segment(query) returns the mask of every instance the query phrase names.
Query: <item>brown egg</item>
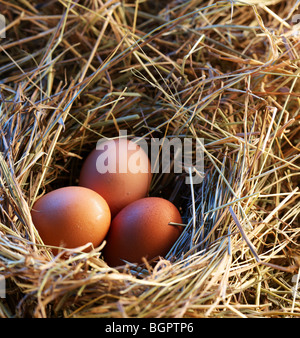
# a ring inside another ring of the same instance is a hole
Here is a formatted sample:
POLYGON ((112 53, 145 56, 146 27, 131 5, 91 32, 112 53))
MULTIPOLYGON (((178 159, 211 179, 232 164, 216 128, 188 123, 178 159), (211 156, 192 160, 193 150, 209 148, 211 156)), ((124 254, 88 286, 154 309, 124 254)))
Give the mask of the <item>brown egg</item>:
POLYGON ((107 202, 111 211, 112 217, 116 215, 120 210, 130 203, 136 200, 147 196, 150 188, 151 178, 152 178, 150 161, 147 155, 141 147, 131 141, 125 139, 107 140, 101 144, 101 149, 96 149, 91 152, 84 163, 80 174, 79 185, 89 188, 99 193, 107 202))
MULTIPOLYGON (((55 246, 61 246, 67 248, 73 248, 84 245, 90 242, 96 247, 101 244, 107 233, 111 222, 111 216, 109 207, 105 200, 97 193, 85 187, 69 186, 52 191, 46 194, 36 201, 31 212, 33 222, 42 239, 45 244, 55 246)), ((57 250, 52 251, 56 254, 57 250)))
POLYGON ((115 266, 125 264, 121 259, 134 263, 142 263, 142 256, 149 260, 158 256, 162 256, 166 255, 181 233, 183 227, 169 224, 170 222, 177 223, 183 223, 178 209, 170 202, 162 198, 154 197, 146 197, 132 203, 121 210, 113 220, 106 239, 107 243, 103 250, 105 260, 110 266, 115 266))

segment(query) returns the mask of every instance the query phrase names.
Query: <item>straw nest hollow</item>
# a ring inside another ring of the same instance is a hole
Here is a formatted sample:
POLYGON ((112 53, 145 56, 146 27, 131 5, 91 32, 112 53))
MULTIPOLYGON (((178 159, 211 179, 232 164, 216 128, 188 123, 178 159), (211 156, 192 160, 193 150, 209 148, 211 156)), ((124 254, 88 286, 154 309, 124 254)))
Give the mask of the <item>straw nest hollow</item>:
POLYGON ((299 176, 300 30, 297 18, 299 1, 276 0, 211 1, 199 0, 177 1, 60 0, 56 1, 0 1, 0 7, 6 26, 1 28, 0 89, 0 275, 5 284, 5 297, 0 299, 0 317, 291 317, 300 315, 299 281, 299 176), (192 173, 155 173, 149 195, 166 197, 180 209, 185 226, 182 234, 166 257, 138 265, 125 264, 115 268, 109 267, 102 258, 101 251, 106 242, 88 253, 79 248, 68 250, 68 257, 54 256, 43 243, 31 220, 30 211, 34 202, 42 195, 59 187, 78 184, 78 175, 84 159, 100 138, 117 136, 120 130, 126 130, 131 137, 160 138, 186 137, 203 140, 204 164, 202 184, 186 184, 185 179, 192 173))

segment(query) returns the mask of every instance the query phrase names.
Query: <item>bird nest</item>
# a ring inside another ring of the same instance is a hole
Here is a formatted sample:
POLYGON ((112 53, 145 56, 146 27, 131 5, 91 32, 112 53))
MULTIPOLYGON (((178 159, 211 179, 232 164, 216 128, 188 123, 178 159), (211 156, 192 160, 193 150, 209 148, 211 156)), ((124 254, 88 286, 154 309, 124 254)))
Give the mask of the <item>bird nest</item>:
POLYGON ((46 2, 13 1, 0 3, 2 18, 0 54, 1 89, 0 136, 0 281, 6 292, 0 299, 0 317, 181 317, 291 317, 300 315, 299 280, 299 185, 300 30, 297 20, 297 1, 272 0, 268 1, 197 1, 72 1, 62 0, 46 2), (32 222, 30 211, 37 198, 50 191, 64 186, 77 185, 80 169, 85 158, 100 138, 117 136, 121 130, 126 130, 129 137, 139 137, 149 142, 154 136, 161 139, 186 138, 203 140, 203 170, 201 183, 193 184, 190 171, 153 174, 150 196, 164 197, 174 203, 180 210, 185 227, 180 237, 166 256, 138 264, 127 263, 116 267, 109 267, 101 254, 106 242, 86 253, 83 247, 62 251, 55 256, 42 241, 32 222))

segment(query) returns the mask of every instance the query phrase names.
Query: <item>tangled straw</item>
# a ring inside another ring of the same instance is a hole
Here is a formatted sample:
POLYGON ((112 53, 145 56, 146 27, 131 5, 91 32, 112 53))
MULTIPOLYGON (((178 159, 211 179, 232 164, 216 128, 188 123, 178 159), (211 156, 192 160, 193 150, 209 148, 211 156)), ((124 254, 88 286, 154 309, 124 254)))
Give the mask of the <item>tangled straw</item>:
POLYGON ((271 0, 267 1, 134 1, 59 1, 39 5, 0 1, 1 12, 6 16, 6 38, 1 40, 0 50, 1 94, 0 129, 0 274, 6 278, 6 298, 0 300, 0 317, 273 317, 299 317, 300 305, 294 276, 299 276, 299 112, 299 39, 293 20, 297 12, 298 1, 271 0), (184 231, 167 256, 139 266, 124 262, 123 266, 111 268, 102 260, 101 251, 105 243, 89 252, 83 252, 84 247, 64 250, 55 257, 43 243, 31 220, 30 211, 33 204, 42 194, 61 186, 76 185, 82 161, 100 138, 116 136, 122 128, 130 135, 149 139, 153 137, 187 137, 204 139, 205 175, 201 185, 185 185, 185 174, 154 174, 150 195, 166 197, 180 208, 185 225, 184 231))

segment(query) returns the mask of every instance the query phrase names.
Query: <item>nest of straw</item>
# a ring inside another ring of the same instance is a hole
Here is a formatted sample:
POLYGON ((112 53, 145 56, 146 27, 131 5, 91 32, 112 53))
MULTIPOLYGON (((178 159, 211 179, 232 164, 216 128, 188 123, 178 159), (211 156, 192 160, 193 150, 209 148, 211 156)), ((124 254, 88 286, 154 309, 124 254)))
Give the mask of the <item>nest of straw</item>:
POLYGON ((73 1, 62 0, 44 2, 0 1, 1 12, 7 21, 0 47, 1 97, 0 130, 0 276, 5 279, 6 297, 0 299, 0 317, 291 317, 300 315, 300 303, 297 282, 299 275, 299 171, 300 35, 295 20, 299 1, 276 0, 262 1, 175 1, 73 1), (31 220, 30 210, 34 202, 43 194, 59 187, 78 184, 79 171, 84 159, 100 138, 116 136, 121 129, 127 129, 128 135, 143 137, 148 140, 152 137, 190 137, 204 139, 204 178, 200 185, 185 184, 186 173, 154 174, 150 195, 166 197, 180 208, 185 225, 183 233, 166 257, 160 257, 153 264, 128 265, 112 268, 102 259, 101 252, 105 243, 86 254, 81 247, 68 251, 68 257, 54 256, 41 240, 31 220))

